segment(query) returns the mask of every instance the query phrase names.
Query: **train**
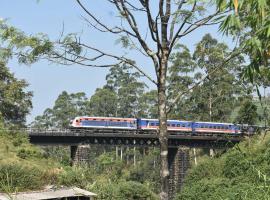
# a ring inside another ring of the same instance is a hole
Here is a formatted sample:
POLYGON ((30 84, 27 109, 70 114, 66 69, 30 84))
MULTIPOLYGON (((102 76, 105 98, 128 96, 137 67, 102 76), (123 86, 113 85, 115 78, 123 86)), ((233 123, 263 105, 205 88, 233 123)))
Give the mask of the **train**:
MULTIPOLYGON (((142 130, 158 130, 159 126, 159 119, 135 118, 128 118, 106 117, 101 117, 83 116, 81 117, 75 117, 75 119, 71 120, 70 125, 71 128, 96 128, 119 129, 126 129, 135 130, 133 129, 142 130)), ((248 127, 247 125, 242 125, 230 123, 208 122, 183 121, 183 120, 167 120, 167 128, 171 134, 175 133, 179 134, 180 133, 190 133, 194 135, 197 134, 226 134, 236 136, 243 134, 244 130, 247 131, 248 127)))

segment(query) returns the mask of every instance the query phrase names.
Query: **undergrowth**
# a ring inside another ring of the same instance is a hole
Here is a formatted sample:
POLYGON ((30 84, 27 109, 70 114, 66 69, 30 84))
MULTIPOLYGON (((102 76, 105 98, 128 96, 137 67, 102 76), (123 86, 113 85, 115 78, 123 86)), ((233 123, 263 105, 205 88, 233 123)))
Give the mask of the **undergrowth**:
POLYGON ((270 199, 270 134, 263 135, 258 135, 239 144, 225 153, 218 157, 205 159, 197 166, 192 168, 189 172, 185 182, 183 190, 179 193, 175 199, 180 200, 188 199, 193 200, 197 199, 208 200, 224 199, 255 200, 270 199))

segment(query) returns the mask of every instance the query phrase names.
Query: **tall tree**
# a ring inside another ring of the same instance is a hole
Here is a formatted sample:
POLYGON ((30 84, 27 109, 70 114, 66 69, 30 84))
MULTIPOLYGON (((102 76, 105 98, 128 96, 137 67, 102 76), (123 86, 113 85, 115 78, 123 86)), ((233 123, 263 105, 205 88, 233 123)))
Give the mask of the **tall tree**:
POLYGON ((2 61, 1 62, 1 57, 0 60, 0 118, 2 118, 4 122, 8 123, 17 124, 23 125, 26 121, 26 115, 29 114, 31 107, 32 109, 32 104, 31 100, 32 96, 32 92, 25 91, 28 85, 25 80, 20 80, 16 78, 15 77, 9 70, 6 65, 6 62, 2 61))
POLYGON ((139 107, 139 99, 140 97, 143 93, 146 86, 144 83, 139 81, 140 76, 141 76, 138 72, 134 72, 134 70, 130 65, 124 64, 122 65, 118 65, 111 67, 109 72, 106 77, 107 82, 105 86, 103 87, 110 89, 116 93, 117 97, 117 101, 116 103, 117 107, 116 111, 115 116, 122 117, 138 117, 139 107))
MULTIPOLYGON (((179 92, 188 90, 195 82, 195 78, 197 74, 194 70, 196 69, 195 63, 189 50, 186 46, 182 45, 176 45, 175 52, 171 55, 170 60, 172 64, 169 68, 168 83, 168 101, 175 99, 179 92)), ((168 116, 172 119, 193 120, 190 111, 192 105, 189 96, 191 95, 187 94, 181 98, 181 101, 176 102, 174 107, 168 116)))
POLYGON ((244 58, 241 56, 236 56, 221 67, 219 69, 218 67, 231 52, 225 43, 219 43, 216 39, 212 38, 210 34, 206 34, 202 39, 197 45, 193 56, 195 60, 199 72, 202 75, 200 76, 207 75, 207 79, 201 84, 201 86, 195 89, 193 97, 197 100, 197 105, 193 111, 192 109, 192 113, 198 113, 199 120, 212 121, 228 121, 228 120, 233 109, 237 104, 237 100, 241 93, 242 88, 241 79, 240 75, 243 68, 244 58))
POLYGON ((85 115, 86 113, 86 109, 87 99, 85 95, 85 93, 81 92, 77 93, 73 93, 69 94, 65 91, 63 91, 58 97, 55 102, 53 108, 49 108, 44 111, 43 115, 39 116, 36 117, 34 122, 32 124, 33 127, 39 127, 52 128, 50 127, 66 128, 69 126, 70 120, 74 119, 74 117, 79 116, 85 115))
POLYGON ((116 116, 117 112, 117 102, 118 104, 117 98, 117 94, 112 90, 108 88, 98 88, 92 96, 87 104, 87 114, 95 116, 114 117, 116 116))
POLYGON ((142 118, 152 118, 157 119, 158 117, 158 107, 157 92, 156 90, 153 90, 143 93, 139 99, 139 109, 138 116, 142 118))
POLYGON ((242 106, 241 106, 236 119, 236 122, 241 124, 245 124, 254 125, 258 120, 257 106, 249 99, 247 99, 247 100, 243 102, 242 106))

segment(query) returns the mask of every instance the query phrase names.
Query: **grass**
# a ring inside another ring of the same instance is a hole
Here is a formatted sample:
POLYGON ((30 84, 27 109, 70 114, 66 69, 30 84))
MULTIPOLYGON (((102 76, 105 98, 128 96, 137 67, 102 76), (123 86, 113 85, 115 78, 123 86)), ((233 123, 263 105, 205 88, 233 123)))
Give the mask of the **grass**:
POLYGON ((49 183, 54 179, 50 180, 49 181, 48 177, 54 177, 51 175, 49 175, 52 169, 60 167, 60 164, 55 161, 51 159, 46 158, 44 152, 39 148, 30 144, 27 138, 27 136, 22 133, 5 131, 2 129, 0 129, 0 191, 8 193, 13 192, 23 191, 37 189, 41 189, 45 185, 49 183))

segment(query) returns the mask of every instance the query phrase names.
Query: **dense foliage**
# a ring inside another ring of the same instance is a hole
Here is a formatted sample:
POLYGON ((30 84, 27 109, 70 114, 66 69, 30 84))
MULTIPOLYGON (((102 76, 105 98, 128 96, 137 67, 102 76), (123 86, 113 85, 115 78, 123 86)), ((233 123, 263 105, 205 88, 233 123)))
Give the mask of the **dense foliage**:
POLYGON ((25 91, 28 85, 25 80, 20 80, 16 78, 15 78, 14 74, 11 73, 3 60, 1 60, 1 54, 0 56, 0 118, 1 122, 2 120, 6 123, 19 124, 24 124, 26 121, 26 115, 29 114, 31 107, 32 109, 32 104, 31 100, 32 96, 32 92, 25 91))
POLYGON ((176 199, 188 199, 192 200, 199 199, 206 200, 223 199, 241 199, 254 200, 269 199, 270 192, 269 189, 270 182, 269 175, 270 165, 269 161, 270 143, 270 136, 263 134, 242 143, 229 150, 224 154, 211 159, 207 158, 200 162, 199 165, 190 170, 183 189, 176 199))

